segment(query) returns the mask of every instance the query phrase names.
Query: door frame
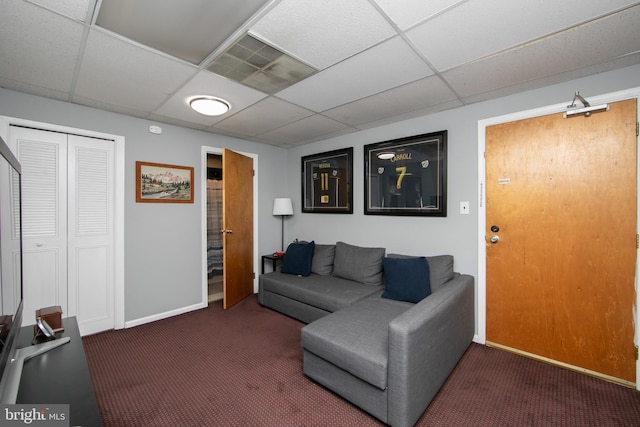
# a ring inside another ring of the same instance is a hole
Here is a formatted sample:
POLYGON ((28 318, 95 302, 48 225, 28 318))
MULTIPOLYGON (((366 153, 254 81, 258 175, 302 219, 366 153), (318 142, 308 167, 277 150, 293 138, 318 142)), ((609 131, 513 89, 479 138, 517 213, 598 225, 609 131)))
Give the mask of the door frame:
MULTIPOLYGON (((201 210, 202 262, 202 306, 208 306, 208 281, 206 265, 207 265, 207 240, 206 236, 207 232, 207 196, 206 191, 207 169, 207 154, 222 155, 223 149, 218 147, 202 146, 201 151, 201 173, 200 184, 201 190, 201 210)), ((255 271, 259 261, 258 248, 259 237, 258 232, 258 174, 258 155, 237 150, 232 150, 253 160, 253 167, 254 171, 253 182, 253 259, 254 277, 253 292, 258 293, 259 276, 255 271)), ((224 170, 223 172, 223 181, 224 179, 224 170)), ((224 148, 231 149, 229 147, 224 148)))
POLYGON ((114 141, 114 243, 114 293, 113 297, 114 329, 123 329, 125 325, 125 282, 124 265, 125 261, 124 250, 124 227, 125 201, 124 197, 125 189, 125 137, 117 135, 35 121, 5 116, 0 116, 0 135, 6 139, 9 134, 9 126, 14 125, 27 127, 46 131, 77 135, 87 137, 114 141))
MULTIPOLYGON (((479 196, 477 248, 478 258, 477 299, 476 334, 473 341, 482 344, 486 344, 486 242, 485 238, 486 222, 486 167, 484 154, 486 147, 486 127, 494 125, 532 118, 566 111, 569 102, 562 103, 548 106, 489 118, 478 121, 478 186, 479 196)), ((589 102, 593 105, 604 103, 609 103, 636 98, 640 100, 640 87, 630 89, 597 96, 588 96, 589 102)), ((638 259, 639 249, 636 253, 636 263, 635 286, 636 290, 635 315, 635 331, 634 340, 636 346, 640 345, 640 292, 638 285, 640 259, 638 259)), ((640 360, 636 360, 636 389, 640 391, 640 360)), ((636 222, 640 226, 640 193, 637 199, 638 211, 636 222)), ((639 154, 636 167, 640 178, 640 156, 639 154)), ((640 186, 636 182, 638 194, 640 192, 640 186)))

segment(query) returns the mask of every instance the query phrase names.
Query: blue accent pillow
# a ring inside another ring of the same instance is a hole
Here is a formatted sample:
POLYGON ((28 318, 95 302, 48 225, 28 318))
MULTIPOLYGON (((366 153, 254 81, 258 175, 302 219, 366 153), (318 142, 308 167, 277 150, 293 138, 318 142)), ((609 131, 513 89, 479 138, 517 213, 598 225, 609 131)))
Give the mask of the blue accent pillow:
POLYGON ((307 243, 293 243, 289 245, 286 251, 281 268, 281 272, 283 273, 307 276, 311 274, 313 256, 316 242, 312 241, 307 243))
POLYGON ((385 257, 383 260, 383 268, 385 280, 385 289, 381 297, 402 301, 417 303, 431 294, 429 265, 425 257, 399 258, 391 258, 385 257))

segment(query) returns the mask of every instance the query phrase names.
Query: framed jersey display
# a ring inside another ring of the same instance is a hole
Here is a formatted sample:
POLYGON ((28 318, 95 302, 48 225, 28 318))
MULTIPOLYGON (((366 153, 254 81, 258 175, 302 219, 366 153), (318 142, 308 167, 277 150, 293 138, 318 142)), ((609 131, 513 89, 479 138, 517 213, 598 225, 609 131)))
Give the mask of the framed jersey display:
POLYGON ((302 157, 302 212, 311 213, 353 213, 352 183, 353 167, 353 147, 337 150, 302 157))
POLYGON ((446 183, 447 173, 447 130, 382 142, 364 146, 365 166, 365 214, 374 215, 402 215, 447 217, 447 187, 446 183))

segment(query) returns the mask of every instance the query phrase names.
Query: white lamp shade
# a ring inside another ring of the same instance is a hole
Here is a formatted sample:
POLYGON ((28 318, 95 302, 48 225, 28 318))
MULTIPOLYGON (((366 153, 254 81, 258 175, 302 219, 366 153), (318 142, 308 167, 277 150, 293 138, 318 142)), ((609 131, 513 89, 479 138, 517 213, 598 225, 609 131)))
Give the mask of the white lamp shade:
POLYGON ((273 206, 273 215, 293 215, 293 211, 292 202, 290 198, 275 198, 273 206))

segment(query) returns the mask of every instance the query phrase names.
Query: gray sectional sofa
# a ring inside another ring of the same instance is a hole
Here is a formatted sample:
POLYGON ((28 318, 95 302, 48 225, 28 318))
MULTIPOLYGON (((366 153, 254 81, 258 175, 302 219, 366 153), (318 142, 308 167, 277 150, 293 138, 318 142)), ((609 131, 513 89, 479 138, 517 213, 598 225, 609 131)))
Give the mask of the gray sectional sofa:
POLYGON ((260 276, 258 297, 261 304, 307 323, 302 329, 303 367, 305 375, 341 396, 385 423, 394 426, 411 426, 419 419, 470 344, 474 333, 474 280, 472 276, 453 272, 453 256, 447 255, 422 257, 385 254, 385 248, 365 248, 339 242, 334 245, 320 245, 310 242, 304 248, 305 254, 301 257, 289 246, 281 270, 260 276), (288 259, 302 262, 291 266, 288 259))

